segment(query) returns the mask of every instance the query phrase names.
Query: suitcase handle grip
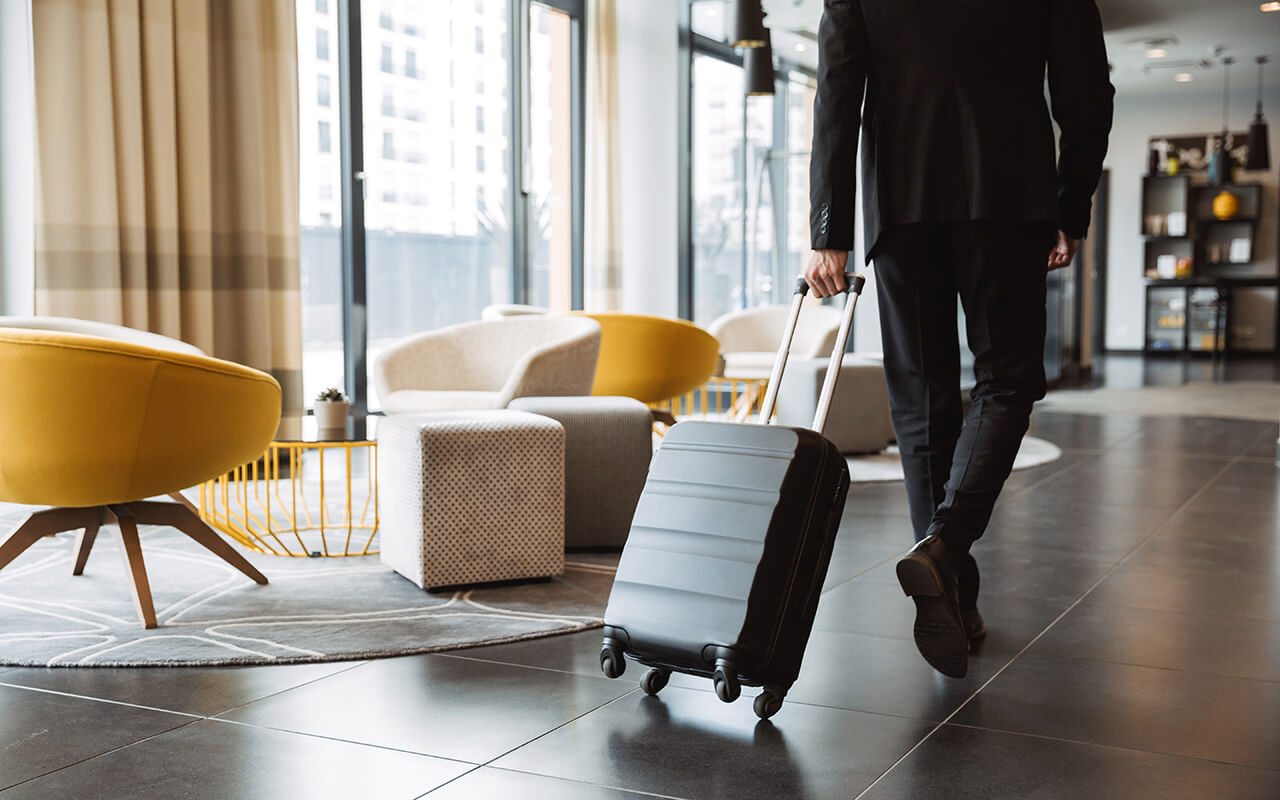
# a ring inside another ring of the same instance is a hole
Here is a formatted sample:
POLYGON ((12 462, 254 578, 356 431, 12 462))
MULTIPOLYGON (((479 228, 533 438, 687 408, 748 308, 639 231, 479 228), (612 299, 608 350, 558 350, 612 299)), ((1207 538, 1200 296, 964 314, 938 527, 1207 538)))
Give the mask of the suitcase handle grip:
MULTIPOLYGON (((837 338, 831 355, 812 426, 817 432, 822 433, 826 422, 852 325, 854 310, 865 284, 865 277, 854 273, 845 273, 845 280, 847 297, 837 338)), ((770 422, 776 405, 777 395, 804 300, 809 290, 808 281, 801 276, 797 282, 788 319, 762 404, 759 420, 759 424, 766 425, 770 422)))

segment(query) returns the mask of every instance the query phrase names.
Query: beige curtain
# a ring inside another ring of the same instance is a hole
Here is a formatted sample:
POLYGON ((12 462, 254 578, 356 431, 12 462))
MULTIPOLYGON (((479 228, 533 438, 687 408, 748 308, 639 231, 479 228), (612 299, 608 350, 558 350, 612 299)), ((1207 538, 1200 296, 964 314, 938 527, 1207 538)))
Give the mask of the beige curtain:
POLYGON ((585 235, 584 299, 588 310, 600 311, 619 310, 622 305, 622 255, 621 172, 616 0, 590 0, 587 11, 588 23, 587 57, 588 61, 587 116, 586 133, 587 147, 585 235))
POLYGON ((183 339, 213 355, 271 372, 284 386, 286 411, 301 408, 301 344, 299 264, 297 63, 294 0, 32 0, 37 124, 36 307, 38 314, 76 317, 121 324, 183 339))

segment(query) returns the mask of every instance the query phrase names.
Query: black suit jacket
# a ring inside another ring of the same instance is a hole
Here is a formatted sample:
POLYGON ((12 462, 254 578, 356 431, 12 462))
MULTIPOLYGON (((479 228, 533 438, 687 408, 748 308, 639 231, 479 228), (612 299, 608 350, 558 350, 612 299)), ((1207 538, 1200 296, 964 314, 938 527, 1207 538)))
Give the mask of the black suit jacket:
POLYGON ((819 31, 820 58, 811 162, 811 236, 813 249, 850 250, 853 245, 856 159, 860 127, 863 146, 863 200, 869 261, 880 233, 891 226, 921 222, 959 222, 975 220, 1052 221, 1074 239, 1085 236, 1111 128, 1114 95, 1099 13, 1094 0, 827 0, 819 31), (1056 169, 1052 122, 1044 90, 1046 69, 1052 113, 1061 131, 1056 169))

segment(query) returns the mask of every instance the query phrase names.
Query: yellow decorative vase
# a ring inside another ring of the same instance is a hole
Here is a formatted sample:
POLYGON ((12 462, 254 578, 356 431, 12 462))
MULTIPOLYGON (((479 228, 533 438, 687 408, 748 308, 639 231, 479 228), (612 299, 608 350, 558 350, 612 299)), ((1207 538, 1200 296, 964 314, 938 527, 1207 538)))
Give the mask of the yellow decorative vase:
POLYGON ((1228 191, 1224 190, 1213 199, 1212 209, 1215 217, 1220 220, 1228 220, 1234 217, 1239 211, 1239 201, 1233 194, 1228 191))

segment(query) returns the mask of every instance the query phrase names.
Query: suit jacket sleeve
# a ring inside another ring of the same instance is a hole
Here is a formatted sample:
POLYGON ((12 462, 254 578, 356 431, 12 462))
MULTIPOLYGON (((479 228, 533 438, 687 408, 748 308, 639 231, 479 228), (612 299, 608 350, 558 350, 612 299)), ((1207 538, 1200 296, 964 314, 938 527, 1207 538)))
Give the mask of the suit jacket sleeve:
POLYGON ((1100 177, 1112 123, 1114 88, 1109 79, 1109 67, 1099 11, 1094 0, 1052 0, 1048 76, 1052 112, 1060 130, 1058 173, 1058 226, 1067 235, 1077 239, 1085 237, 1090 222, 1092 198, 1100 177))
POLYGON ((867 75, 867 38, 860 0, 826 0, 819 30, 819 55, 818 84, 814 110, 814 130, 810 169, 810 211, 811 245, 815 249, 852 250, 854 242, 856 179, 859 129, 867 75))

